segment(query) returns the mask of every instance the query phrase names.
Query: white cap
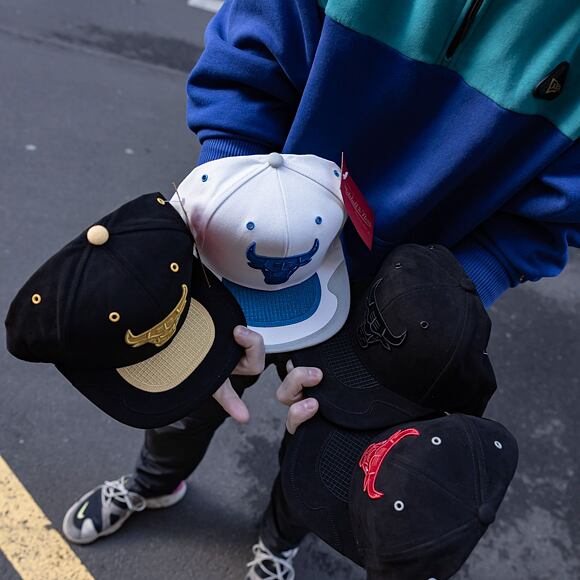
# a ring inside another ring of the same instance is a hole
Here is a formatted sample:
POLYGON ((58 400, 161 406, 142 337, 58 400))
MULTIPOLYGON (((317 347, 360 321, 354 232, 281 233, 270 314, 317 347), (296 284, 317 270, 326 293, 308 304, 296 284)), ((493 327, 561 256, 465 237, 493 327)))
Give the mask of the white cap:
POLYGON ((256 155, 224 158, 203 164, 190 173, 180 185, 172 201, 177 202, 177 194, 181 199, 202 261, 232 292, 244 310, 248 326, 263 335, 267 353, 286 352, 318 344, 334 335, 345 323, 350 303, 349 283, 339 235, 346 218, 340 190, 340 169, 335 163, 313 155, 296 155, 272 153, 268 155, 256 155))

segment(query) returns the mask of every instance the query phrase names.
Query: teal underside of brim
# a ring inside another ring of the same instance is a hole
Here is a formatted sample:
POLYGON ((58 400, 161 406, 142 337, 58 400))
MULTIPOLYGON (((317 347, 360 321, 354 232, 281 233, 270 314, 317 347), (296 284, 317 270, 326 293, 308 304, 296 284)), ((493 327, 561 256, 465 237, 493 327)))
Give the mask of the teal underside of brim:
POLYGON ((542 116, 548 119, 567 137, 575 140, 580 134, 580 2, 573 0, 485 0, 466 36, 452 57, 446 58, 447 48, 471 4, 471 0, 319 0, 319 4, 329 18, 350 29, 388 45, 411 59, 452 69, 461 75, 465 82, 504 108, 519 113, 542 116), (562 93, 551 102, 533 97, 534 89, 557 65, 565 60, 571 65, 562 93))

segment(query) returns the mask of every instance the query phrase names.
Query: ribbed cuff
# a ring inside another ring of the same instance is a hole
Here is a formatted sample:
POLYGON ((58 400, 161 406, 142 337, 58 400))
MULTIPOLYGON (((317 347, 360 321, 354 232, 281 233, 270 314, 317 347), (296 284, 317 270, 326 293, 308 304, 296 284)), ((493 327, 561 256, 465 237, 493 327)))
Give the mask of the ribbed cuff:
POLYGON ((215 138, 213 139, 207 139, 203 142, 197 164, 198 166, 210 161, 222 158, 247 155, 264 154, 272 152, 266 147, 245 141, 225 138, 215 138))
POLYGON ((486 309, 493 304, 500 296, 500 295, 512 285, 508 272, 493 254, 472 238, 468 238, 463 240, 451 250, 462 265, 468 275, 475 285, 478 293, 486 309))

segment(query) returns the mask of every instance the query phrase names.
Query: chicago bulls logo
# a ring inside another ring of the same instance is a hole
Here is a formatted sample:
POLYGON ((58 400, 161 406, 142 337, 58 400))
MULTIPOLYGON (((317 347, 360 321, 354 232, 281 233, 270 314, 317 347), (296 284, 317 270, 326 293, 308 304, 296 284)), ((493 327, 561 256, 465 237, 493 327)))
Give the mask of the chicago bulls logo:
POLYGON ((406 330, 396 336, 389 328, 383 317, 376 300, 376 290, 383 280, 380 277, 373 285, 367 297, 367 305, 364 322, 359 326, 357 334, 359 344, 362 348, 366 348, 371 344, 379 342, 383 348, 389 351, 394 347, 400 347, 405 341, 407 334, 406 330))
POLYGON ((396 445, 403 439, 410 436, 419 436, 420 432, 412 427, 408 429, 399 430, 386 440, 372 444, 365 450, 359 462, 359 466, 364 472, 363 492, 366 492, 371 499, 378 499, 384 495, 381 491, 376 490, 375 485, 377 475, 385 458, 393 448, 396 445))
POLYGON ((309 263, 318 250, 320 245, 319 240, 315 239, 312 248, 307 252, 283 258, 279 257, 263 256, 256 253, 256 242, 253 242, 248 248, 246 254, 248 265, 252 268, 261 270, 264 275, 265 284, 274 285, 285 283, 297 269, 309 263))

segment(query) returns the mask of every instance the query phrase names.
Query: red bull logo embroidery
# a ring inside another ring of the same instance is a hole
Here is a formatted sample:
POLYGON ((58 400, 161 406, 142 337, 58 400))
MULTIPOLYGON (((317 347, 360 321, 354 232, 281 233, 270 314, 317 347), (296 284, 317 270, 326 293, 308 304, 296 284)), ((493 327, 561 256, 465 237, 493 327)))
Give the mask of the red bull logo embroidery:
POLYGON ((386 440, 372 444, 365 450, 359 462, 359 466, 363 471, 365 475, 363 485, 363 491, 372 499, 378 499, 385 494, 375 488, 376 478, 384 460, 391 450, 403 439, 412 436, 416 437, 421 434, 417 429, 411 428, 402 430, 399 430, 386 440))

